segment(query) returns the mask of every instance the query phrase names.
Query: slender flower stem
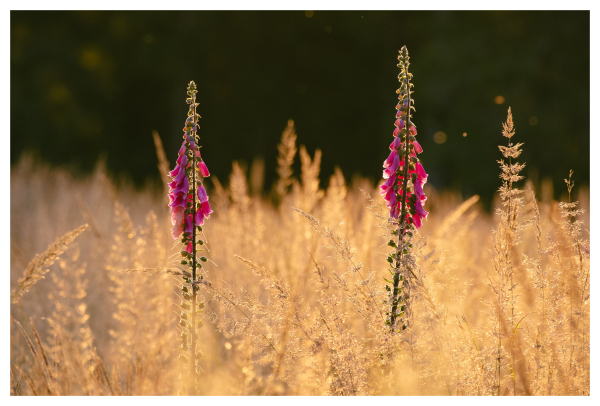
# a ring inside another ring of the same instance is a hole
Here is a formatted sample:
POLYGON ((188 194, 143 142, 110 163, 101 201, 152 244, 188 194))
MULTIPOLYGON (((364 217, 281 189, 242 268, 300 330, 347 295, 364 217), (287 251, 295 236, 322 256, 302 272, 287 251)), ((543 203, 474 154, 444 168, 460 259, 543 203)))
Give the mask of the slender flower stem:
MULTIPOLYGON (((406 75, 405 83, 407 90, 408 103, 405 124, 405 132, 406 136, 405 145, 405 164, 403 170, 403 185, 402 208, 399 229, 403 231, 403 227, 406 220, 405 218, 407 213, 406 210, 407 186, 408 186, 408 174, 410 149, 409 136, 410 110, 410 89, 408 71, 406 75)), ((399 235, 399 242, 402 242, 402 235, 399 235)), ((402 250, 399 248, 400 252, 402 250)))
MULTIPOLYGON (((196 202, 197 187, 196 180, 196 146, 192 150, 192 173, 193 179, 192 186, 193 198, 192 213, 193 217, 192 244, 192 282, 191 286, 192 290, 192 311, 191 318, 192 322, 191 329, 191 365, 190 372, 192 381, 191 384, 190 394, 195 394, 196 366, 196 286, 195 282, 196 280, 197 258, 196 232, 197 228, 195 224, 196 212, 197 211, 196 202)), ((196 107, 196 99, 195 92, 192 96, 192 105, 194 110, 193 121, 192 140, 194 140, 194 144, 196 144, 196 126, 197 122, 196 107)))
POLYGON ((392 144, 388 147, 391 151, 388 157, 383 163, 383 178, 385 182, 378 187, 390 211, 389 225, 393 228, 388 244, 394 251, 389 253, 387 259, 389 265, 388 269, 394 280, 385 279, 389 284, 384 287, 388 292, 389 316, 385 322, 390 328, 392 332, 396 331, 396 321, 400 319, 401 330, 408 328, 411 311, 410 306, 411 280, 417 279, 413 270, 416 266, 415 258, 411 252, 413 232, 418 230, 422 225, 422 220, 426 219, 428 214, 423 208, 423 204, 427 199, 423 189, 428 177, 417 155, 424 151, 416 139, 417 130, 411 119, 411 112, 413 101, 411 96, 412 74, 408 72, 409 58, 407 47, 403 46, 398 55, 400 72, 398 76, 400 86, 396 91, 399 100, 396 106, 396 118, 392 144))
POLYGON ((199 245, 205 244, 198 234, 203 231, 201 227, 212 212, 208 201, 209 199, 200 178, 211 176, 200 154, 197 137, 198 119, 196 97, 197 92, 195 84, 192 80, 188 86, 186 102, 189 106, 187 117, 184 128, 184 139, 178 154, 177 164, 174 170, 168 174, 174 179, 169 185, 169 196, 172 225, 172 237, 177 240, 180 236, 183 247, 181 253, 182 259, 180 263, 189 267, 183 277, 181 310, 179 324, 182 328, 181 337, 181 352, 179 356, 180 362, 189 367, 187 381, 182 374, 183 385, 187 387, 187 392, 193 395, 197 393, 196 389, 198 352, 196 347, 197 343, 197 329, 202 326, 202 320, 199 320, 204 303, 197 296, 199 289, 198 283, 204 279, 200 271, 202 266, 198 261, 207 262, 207 258, 203 256, 198 259, 199 245))
POLYGON ((406 69, 404 82, 406 87, 408 100, 404 130, 405 130, 405 150, 404 159, 402 195, 402 208, 398 228, 398 240, 396 252, 396 260, 394 276, 393 280, 392 307, 390 318, 392 332, 395 326, 398 301, 400 274, 400 268, 402 263, 403 249, 404 229, 406 220, 407 208, 406 202, 407 196, 410 149, 409 135, 410 109, 411 102, 410 99, 410 90, 408 70, 406 69))

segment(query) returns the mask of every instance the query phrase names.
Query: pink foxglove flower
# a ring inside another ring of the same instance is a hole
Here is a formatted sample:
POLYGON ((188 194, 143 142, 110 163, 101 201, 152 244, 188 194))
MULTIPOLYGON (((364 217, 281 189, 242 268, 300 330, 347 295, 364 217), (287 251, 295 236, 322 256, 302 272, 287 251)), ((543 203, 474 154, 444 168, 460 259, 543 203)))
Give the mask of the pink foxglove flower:
POLYGON ((190 394, 195 394, 194 382, 198 382, 196 375, 200 372, 196 367, 197 349, 197 326, 196 319, 201 313, 200 299, 197 295, 199 288, 198 282, 203 279, 201 262, 207 262, 207 257, 197 257, 204 243, 199 237, 204 221, 212 213, 205 188, 202 183, 202 179, 209 176, 209 171, 200 156, 197 131, 199 127, 197 121, 200 117, 196 111, 197 106, 196 99, 197 90, 194 82, 190 82, 187 93, 189 97, 186 101, 190 106, 184 128, 183 143, 179 150, 175 168, 169 174, 172 178, 169 188, 169 206, 171 213, 172 231, 172 237, 180 240, 184 249, 180 251, 182 258, 180 264, 189 267, 183 274, 184 284, 181 288, 181 311, 179 324, 182 328, 180 360, 187 364, 190 371, 190 394))
POLYGON ((169 195, 173 226, 172 233, 174 239, 176 239, 183 233, 192 234, 193 231, 192 222, 195 226, 204 225, 204 218, 208 218, 212 211, 208 205, 208 197, 205 189, 200 180, 200 176, 193 177, 192 168, 195 163, 197 174, 203 177, 208 177, 209 173, 205 163, 199 159, 200 153, 195 141, 196 136, 194 130, 198 127, 188 118, 186 124, 183 144, 178 153, 177 166, 168 174, 174 179, 169 185, 170 191, 169 195), (191 186, 197 190, 198 203, 195 211, 193 206, 194 200, 191 195, 190 184, 195 181, 197 184, 191 186), (182 213, 186 211, 185 216, 182 213), (191 158, 195 155, 195 159, 191 158))
POLYGON ((409 62, 408 51, 403 47, 398 58, 401 71, 399 75, 400 87, 397 91, 399 98, 393 135, 394 139, 390 145, 391 153, 383 164, 384 169, 383 174, 385 181, 380 187, 380 193, 383 197, 390 212, 390 220, 398 228, 393 231, 394 238, 387 243, 395 250, 387 257, 391 267, 390 271, 393 276, 392 287, 385 287, 390 293, 390 310, 386 323, 396 332, 400 326, 404 330, 408 325, 408 320, 405 316, 405 312, 410 312, 409 296, 404 296, 403 292, 405 287, 410 286, 410 250, 413 246, 410 242, 414 231, 419 229, 422 225, 422 221, 427 218, 428 213, 424 210, 423 205, 427 199, 423 191, 423 186, 426 182, 428 176, 417 156, 424 151, 421 145, 416 141, 417 129, 411 119, 412 100, 412 74, 408 72, 409 62), (396 325, 398 318, 402 322, 396 325))

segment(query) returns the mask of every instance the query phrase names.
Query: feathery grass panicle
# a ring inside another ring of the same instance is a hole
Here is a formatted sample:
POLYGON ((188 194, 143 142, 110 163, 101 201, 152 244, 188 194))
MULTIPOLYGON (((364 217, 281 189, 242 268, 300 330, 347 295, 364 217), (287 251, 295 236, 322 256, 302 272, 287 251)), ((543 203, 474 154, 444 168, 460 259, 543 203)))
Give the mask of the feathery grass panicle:
POLYGON ((157 167, 158 167, 164 189, 165 199, 168 199, 169 185, 169 176, 168 176, 170 165, 166 156, 162 142, 157 130, 153 130, 152 133, 154 143, 157 155, 158 161, 157 167))
POLYGON ((242 211, 246 211, 250 202, 248 190, 248 186, 245 171, 241 167, 237 161, 234 161, 232 165, 232 172, 230 176, 230 194, 233 206, 239 207, 242 211))
POLYGON ((43 279, 45 274, 49 271, 48 269, 68 247, 68 245, 89 226, 85 224, 73 230, 58 238, 52 243, 48 247, 44 252, 36 255, 29 263, 27 267, 23 272, 23 276, 18 281, 18 285, 11 293, 11 303, 15 304, 19 302, 24 294, 28 292, 39 280, 43 279))
POLYGON ((521 233, 527 224, 521 221, 520 212, 523 206, 522 190, 515 187, 515 183, 524 178, 518 174, 526 165, 513 162, 521 153, 522 143, 513 143, 512 138, 515 132, 511 110, 509 106, 507 117, 507 121, 503 124, 502 135, 508 139, 508 146, 498 146, 504 157, 508 159, 508 164, 503 160, 499 160, 501 171, 500 177, 503 181, 499 191, 503 209, 497 209, 496 213, 500 218, 498 229, 494 231, 493 248, 492 256, 497 277, 488 276, 488 284, 496 296, 489 304, 491 308, 490 316, 493 323, 492 338, 497 344, 496 363, 497 367, 496 376, 496 395, 500 395, 502 387, 516 394, 514 336, 521 320, 524 315, 518 310, 517 280, 521 278, 520 272, 521 266, 517 250, 521 237, 521 233))
POLYGON ((291 177, 293 173, 292 165, 297 151, 296 146, 296 140, 297 136, 295 132, 294 121, 289 119, 287 125, 282 134, 281 141, 277 146, 279 154, 277 160, 277 173, 279 177, 276 188, 276 192, 281 200, 287 193, 287 189, 291 184, 291 177))
POLYGON ((308 212, 311 212, 317 202, 324 196, 324 192, 319 187, 320 182, 319 178, 321 158, 321 149, 316 149, 312 160, 304 145, 300 145, 301 170, 302 190, 302 195, 300 203, 301 207, 308 212))

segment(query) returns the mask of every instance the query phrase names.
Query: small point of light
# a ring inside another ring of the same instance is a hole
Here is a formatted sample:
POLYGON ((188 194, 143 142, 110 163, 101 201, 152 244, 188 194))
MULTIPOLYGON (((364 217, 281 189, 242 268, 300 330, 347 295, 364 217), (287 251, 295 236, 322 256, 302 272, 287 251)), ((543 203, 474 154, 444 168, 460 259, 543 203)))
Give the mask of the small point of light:
POLYGON ((52 84, 49 90, 49 98, 52 102, 61 103, 68 101, 70 93, 67 87, 61 83, 57 83, 52 84))
POLYGON ((494 100, 495 103, 501 105, 499 104, 503 104, 505 102, 505 98, 503 96, 499 95, 500 96, 496 96, 494 100))
POLYGON ((100 53, 97 49, 91 48, 87 48, 82 50, 80 54, 80 64, 86 68, 92 70, 98 67, 101 62, 102 57, 100 53))
POLYGON ((446 142, 447 138, 447 136, 445 132, 441 131, 437 132, 436 132, 433 137, 435 142, 439 144, 442 144, 446 142))
POLYGON ((305 10, 305 15, 308 19, 309 18, 313 17, 314 13, 315 12, 311 10, 307 10, 306 12, 305 10))
POLYGON ((536 116, 531 116, 529 120, 530 125, 532 125, 533 126, 538 124, 538 120, 536 116))
POLYGON ((325 32, 327 33, 331 33, 332 31, 332 27, 330 26, 325 26, 325 32))
POLYGON ((232 345, 228 342, 227 341, 224 345, 227 350, 230 350, 232 347, 232 345))
POLYGON ((467 133, 465 131, 462 135, 463 137, 467 137, 467 133))

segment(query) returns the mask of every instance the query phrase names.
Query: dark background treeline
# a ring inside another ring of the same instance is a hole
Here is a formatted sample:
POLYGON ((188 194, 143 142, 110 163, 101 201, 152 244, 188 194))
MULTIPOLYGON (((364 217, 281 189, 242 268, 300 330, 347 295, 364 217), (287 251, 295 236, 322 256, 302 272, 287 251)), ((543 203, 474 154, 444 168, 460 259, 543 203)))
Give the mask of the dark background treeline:
POLYGON ((565 189, 563 180, 573 168, 578 185, 589 183, 590 12, 544 11, 522 12, 348 12, 344 11, 186 12, 28 12, 12 11, 11 18, 11 164, 15 164, 24 151, 34 151, 42 160, 59 165, 67 164, 82 174, 92 169, 99 156, 106 155, 108 168, 115 174, 128 174, 138 186, 159 178, 151 130, 158 129, 172 164, 181 142, 182 129, 187 110, 185 90, 189 80, 196 80, 199 90, 203 155, 212 173, 225 182, 234 159, 250 164, 256 155, 265 158, 267 190, 275 178, 276 145, 289 118, 296 122, 299 144, 304 144, 312 155, 316 147, 322 149, 322 187, 337 164, 348 178, 357 173, 378 181, 392 136, 396 99, 398 49, 407 44, 410 53, 415 87, 417 137, 425 150, 421 158, 432 186, 460 190, 464 195, 479 194, 487 204, 500 184, 497 160, 501 158, 497 145, 506 143, 500 132, 508 107, 512 107, 516 129, 515 141, 525 143, 521 159, 528 164, 523 174, 535 180, 552 177, 557 198, 565 189))

